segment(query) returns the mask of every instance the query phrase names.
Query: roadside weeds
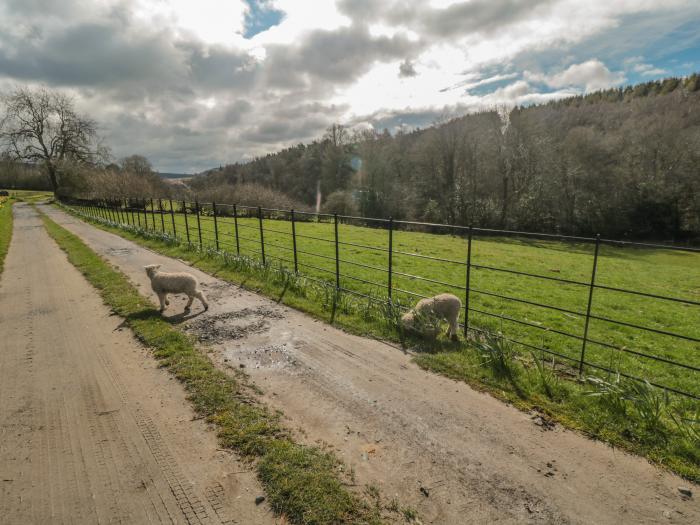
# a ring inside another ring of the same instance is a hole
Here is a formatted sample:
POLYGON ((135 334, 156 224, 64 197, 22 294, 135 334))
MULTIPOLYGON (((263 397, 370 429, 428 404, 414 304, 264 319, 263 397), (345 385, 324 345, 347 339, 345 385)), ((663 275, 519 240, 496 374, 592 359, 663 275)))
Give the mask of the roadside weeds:
POLYGON ((13 218, 12 211, 13 199, 5 197, 0 197, 0 274, 2 273, 4 261, 6 255, 11 241, 13 229, 13 218))

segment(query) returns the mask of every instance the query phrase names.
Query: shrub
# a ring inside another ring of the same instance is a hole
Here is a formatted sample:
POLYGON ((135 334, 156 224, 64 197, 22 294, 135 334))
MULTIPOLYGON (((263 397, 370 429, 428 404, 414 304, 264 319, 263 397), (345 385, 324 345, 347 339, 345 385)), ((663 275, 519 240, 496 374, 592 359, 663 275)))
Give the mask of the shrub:
POLYGON ((224 184, 205 188, 197 191, 197 197, 200 202, 215 202, 218 204, 236 204, 252 206, 261 206, 267 208, 273 208, 287 210, 293 209, 303 211, 307 210, 308 206, 281 192, 253 183, 245 183, 241 184, 224 184))
POLYGON ((323 205, 323 212, 328 213, 336 213, 340 215, 350 215, 355 216, 359 214, 357 205, 351 193, 351 192, 339 190, 332 193, 327 197, 325 202, 323 205))

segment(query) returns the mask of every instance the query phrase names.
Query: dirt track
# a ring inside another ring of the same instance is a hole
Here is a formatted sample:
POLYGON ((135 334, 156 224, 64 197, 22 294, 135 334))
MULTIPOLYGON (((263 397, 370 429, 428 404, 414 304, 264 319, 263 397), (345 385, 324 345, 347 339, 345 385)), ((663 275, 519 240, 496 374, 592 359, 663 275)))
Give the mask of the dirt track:
POLYGON ((46 233, 36 213, 28 205, 16 205, 14 233, 0 285, 0 524, 93 523, 275 523, 266 506, 255 507, 254 498, 261 493, 254 474, 227 452, 218 451, 214 434, 194 417, 181 386, 168 375, 108 310, 95 292, 46 233))
MULTIPOLYGON (((559 428, 547 431, 534 423, 532 417, 461 384, 419 370, 402 351, 379 342, 351 336, 290 309, 190 268, 201 279, 213 308, 203 314, 197 307, 185 321, 194 332, 210 336, 216 334, 212 356, 221 368, 244 366, 266 393, 266 401, 284 411, 292 428, 300 428, 299 439, 326 441, 355 470, 358 483, 376 483, 386 495, 417 507, 425 522, 440 524, 537 522, 544 523, 700 523, 697 496, 685 502, 676 489, 688 483, 637 458, 559 428)), ((78 235, 130 277, 145 293, 150 292, 143 265, 160 262, 166 270, 188 270, 184 263, 163 257, 121 238, 89 226, 57 210, 47 210, 53 218, 78 235)), ((183 300, 172 301, 166 315, 182 316, 183 300)))

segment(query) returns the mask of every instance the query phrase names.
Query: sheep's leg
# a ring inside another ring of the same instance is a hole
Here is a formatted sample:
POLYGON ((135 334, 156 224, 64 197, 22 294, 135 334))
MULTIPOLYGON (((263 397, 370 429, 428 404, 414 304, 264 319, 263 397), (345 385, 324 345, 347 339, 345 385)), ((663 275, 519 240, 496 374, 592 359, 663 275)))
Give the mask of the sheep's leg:
POLYGON ((458 337, 458 332, 457 328, 458 328, 457 318, 455 317, 449 320, 449 327, 448 334, 452 339, 456 340, 458 337))
POLYGON ((200 301, 204 307, 205 310, 208 310, 209 305, 202 291, 198 289, 195 293, 196 296, 200 301))
POLYGON ((167 294, 161 293, 157 293, 160 305, 160 312, 164 312, 167 302, 167 294))
POLYGON ((189 311, 191 307, 194 297, 193 295, 189 295, 188 293, 188 301, 185 307, 185 311, 189 311))

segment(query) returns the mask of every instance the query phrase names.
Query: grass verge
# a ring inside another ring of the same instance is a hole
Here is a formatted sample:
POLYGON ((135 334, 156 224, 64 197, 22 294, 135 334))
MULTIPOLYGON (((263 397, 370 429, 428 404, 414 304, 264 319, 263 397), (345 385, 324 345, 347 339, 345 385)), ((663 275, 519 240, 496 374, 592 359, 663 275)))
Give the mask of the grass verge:
POLYGON ((333 455, 320 449, 295 443, 279 422, 279 417, 247 395, 246 376, 232 377, 215 368, 211 361, 197 350, 190 338, 162 319, 151 303, 143 297, 122 273, 114 269, 73 234, 42 215, 42 219, 49 234, 66 253, 69 260, 99 292, 115 313, 122 317, 140 340, 153 349, 155 357, 183 383, 188 392, 188 397, 198 414, 215 424, 221 444, 256 462, 260 481, 275 512, 286 515, 290 522, 300 524, 381 523, 381 511, 347 489, 341 478, 341 465, 333 455))
POLYGON ((552 419, 570 428, 647 458, 695 482, 700 482, 700 406, 697 401, 665 396, 663 391, 646 385, 643 391, 635 392, 631 384, 614 376, 591 377, 581 383, 573 371, 547 359, 546 355, 518 351, 499 338, 468 343, 455 343, 441 339, 435 342, 408 339, 397 329, 399 308, 338 293, 333 288, 298 276, 284 268, 261 264, 253 258, 240 257, 181 243, 170 235, 130 228, 122 228, 80 215, 100 228, 117 234, 165 255, 186 260, 203 271, 263 294, 354 333, 374 336, 411 345, 418 350, 415 361, 425 369, 468 383, 524 410, 534 411, 548 421, 552 419))
POLYGON ((12 236, 13 226, 12 206, 13 202, 12 199, 0 196, 0 274, 2 273, 5 257, 7 253, 12 236))

